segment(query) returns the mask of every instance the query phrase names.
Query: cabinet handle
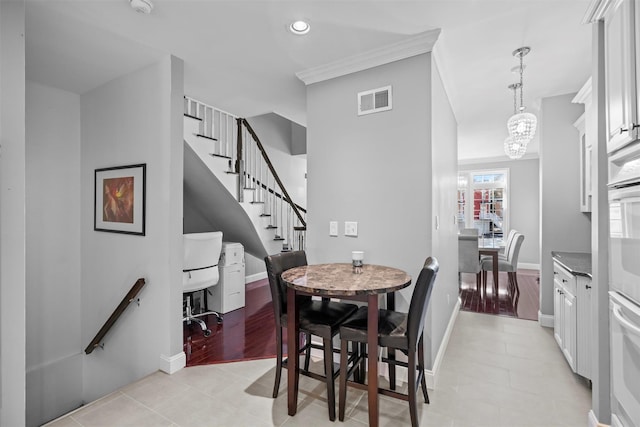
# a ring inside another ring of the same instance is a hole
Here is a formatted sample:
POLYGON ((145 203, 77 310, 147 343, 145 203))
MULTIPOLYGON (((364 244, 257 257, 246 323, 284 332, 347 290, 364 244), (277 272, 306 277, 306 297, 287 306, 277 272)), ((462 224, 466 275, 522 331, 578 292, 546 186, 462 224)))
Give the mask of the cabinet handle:
POLYGON ((562 279, 563 284, 564 283, 567 283, 567 280, 566 279, 562 279))
POLYGON ((639 328, 624 318, 621 309, 617 304, 613 304, 612 311, 613 315, 620 324, 622 326, 630 332, 637 336, 640 336, 640 328, 639 328))
POLYGON ((640 124, 635 124, 635 123, 629 128, 625 128, 621 127, 619 133, 622 134, 623 132, 627 132, 631 130, 632 131, 637 128, 640 127, 640 124))
POLYGON ((585 289, 590 289, 593 287, 591 285, 585 284, 585 289))

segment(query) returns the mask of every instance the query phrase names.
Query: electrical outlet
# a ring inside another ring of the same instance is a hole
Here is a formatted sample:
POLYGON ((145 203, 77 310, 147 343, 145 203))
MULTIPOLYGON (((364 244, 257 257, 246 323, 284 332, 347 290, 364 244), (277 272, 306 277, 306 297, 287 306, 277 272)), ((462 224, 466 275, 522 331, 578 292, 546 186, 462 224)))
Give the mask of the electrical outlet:
POLYGON ((357 222, 349 221, 345 221, 345 236, 356 237, 357 237, 358 232, 357 231, 357 222))
POLYGON ((338 236, 338 222, 336 221, 330 221, 329 228, 329 235, 332 236, 338 236))

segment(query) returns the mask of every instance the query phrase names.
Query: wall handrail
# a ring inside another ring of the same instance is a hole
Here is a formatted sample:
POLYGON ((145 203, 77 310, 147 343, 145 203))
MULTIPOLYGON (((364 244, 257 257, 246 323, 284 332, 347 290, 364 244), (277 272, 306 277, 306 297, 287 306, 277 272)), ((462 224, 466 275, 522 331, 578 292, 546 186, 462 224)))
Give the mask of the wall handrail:
POLYGON ((93 339, 90 344, 86 347, 85 352, 86 354, 90 354, 95 348, 99 346, 105 336, 126 309, 130 303, 134 301, 137 295, 145 284, 145 278, 139 278, 134 284, 130 290, 123 299, 93 339))

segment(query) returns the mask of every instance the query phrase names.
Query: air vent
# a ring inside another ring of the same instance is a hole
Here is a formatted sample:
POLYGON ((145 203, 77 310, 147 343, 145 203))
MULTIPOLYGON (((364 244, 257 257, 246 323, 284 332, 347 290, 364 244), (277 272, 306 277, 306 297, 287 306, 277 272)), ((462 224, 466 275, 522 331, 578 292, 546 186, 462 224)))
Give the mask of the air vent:
POLYGON ((380 88, 366 91, 358 93, 358 115, 363 115, 378 112, 390 110, 392 109, 392 95, 391 86, 388 86, 380 88))

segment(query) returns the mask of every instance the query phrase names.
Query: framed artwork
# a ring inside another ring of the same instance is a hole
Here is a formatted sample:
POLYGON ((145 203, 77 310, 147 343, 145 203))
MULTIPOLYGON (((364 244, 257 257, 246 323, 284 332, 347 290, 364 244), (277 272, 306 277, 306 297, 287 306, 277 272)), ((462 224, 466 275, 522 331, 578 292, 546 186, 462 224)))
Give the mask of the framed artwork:
POLYGON ((94 209, 94 230, 137 235, 145 235, 146 175, 146 164, 124 166, 98 169, 95 170, 94 209))

